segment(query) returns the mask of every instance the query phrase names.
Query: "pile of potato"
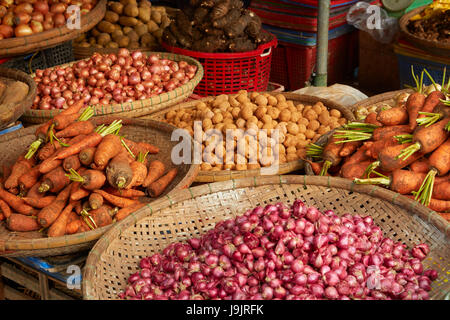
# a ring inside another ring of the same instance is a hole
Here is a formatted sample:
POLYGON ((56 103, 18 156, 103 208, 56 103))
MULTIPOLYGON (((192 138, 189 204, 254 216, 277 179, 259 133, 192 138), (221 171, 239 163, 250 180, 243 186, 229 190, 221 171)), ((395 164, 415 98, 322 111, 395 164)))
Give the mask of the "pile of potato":
POLYGON ((297 104, 293 101, 289 100, 282 94, 258 93, 243 90, 234 95, 220 95, 211 100, 199 101, 194 107, 168 111, 164 116, 163 121, 186 130, 197 140, 199 136, 204 140, 205 132, 211 129, 216 129, 223 133, 223 142, 210 139, 202 142, 202 154, 201 171, 235 170, 249 170, 269 166, 274 163, 273 150, 278 150, 280 164, 304 158, 305 148, 310 142, 314 142, 323 134, 348 122, 338 109, 329 109, 320 102, 312 105, 297 104), (227 129, 243 129, 235 131, 237 136, 232 147, 227 148, 225 142, 227 129), (259 140, 260 129, 265 129, 268 137, 267 143, 258 144, 256 151, 253 139, 259 140), (272 138, 273 129, 278 129, 278 141, 272 138), (194 128, 194 122, 201 121, 201 128, 194 128), (243 139, 239 136, 244 133, 248 136, 243 139), (237 150, 245 150, 244 154, 239 154, 237 150), (237 144, 241 144, 239 149, 237 144))
POLYGON ((126 48, 130 49, 145 48, 152 50, 158 49, 161 42, 164 29, 170 25, 171 21, 166 11, 166 8, 161 6, 152 6, 150 1, 146 0, 141 1, 131 0, 121 0, 119 1, 109 1, 107 5, 108 7, 104 18, 91 30, 87 33, 83 34, 75 40, 75 45, 81 47, 106 48, 126 48))

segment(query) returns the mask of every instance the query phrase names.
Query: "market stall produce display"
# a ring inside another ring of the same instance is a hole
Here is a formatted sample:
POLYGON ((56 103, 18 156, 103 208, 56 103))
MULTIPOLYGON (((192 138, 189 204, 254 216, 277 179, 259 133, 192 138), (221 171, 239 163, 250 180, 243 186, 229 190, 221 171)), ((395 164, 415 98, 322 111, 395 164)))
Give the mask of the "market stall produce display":
POLYGON ((116 52, 118 48, 127 48, 131 50, 137 50, 160 51, 159 49, 164 29, 169 26, 171 21, 166 7, 158 6, 152 6, 150 1, 130 1, 109 1, 107 4, 107 10, 102 21, 98 23, 95 27, 88 32, 80 35, 74 42, 74 55, 79 58, 84 58, 91 55, 95 52, 107 53, 116 52))
POLYGON ((110 231, 96 244, 88 258, 83 276, 83 295, 85 299, 177 299, 274 299, 428 299, 443 299, 449 290, 447 279, 449 253, 445 220, 434 212, 404 197, 397 197, 394 192, 375 186, 354 185, 350 180, 340 178, 284 175, 278 176, 240 179, 195 187, 180 192, 170 200, 162 199, 151 204, 151 208, 137 212, 110 231), (431 280, 424 278, 432 274, 431 280))
POLYGON ((92 28, 103 18, 106 8, 106 0, 88 0, 78 1, 74 0, 62 1, 49 1, 45 0, 33 1, 26 1, 11 0, 0 3, 0 15, 1 19, 0 32, 0 57, 12 57, 25 54, 52 47, 67 41, 74 39, 80 34, 92 28))
POLYGON ((208 178, 203 175, 224 172, 223 177, 215 176, 212 181, 232 178, 225 172, 236 171, 258 170, 277 163, 281 166, 298 161, 305 158, 305 148, 308 143, 315 140, 323 134, 346 123, 353 118, 350 112, 346 112, 345 108, 336 105, 329 107, 326 100, 316 99, 306 96, 282 93, 267 93, 249 92, 242 90, 236 95, 221 95, 191 102, 156 113, 151 118, 163 121, 188 131, 190 135, 197 140, 200 136, 203 150, 201 169, 198 179, 208 178), (237 139, 233 146, 226 144, 227 132, 232 135, 236 135, 237 139), (215 141, 214 130, 221 133, 224 141, 215 141), (262 136, 265 133, 268 138, 267 143, 262 136), (203 138, 209 131, 212 136, 203 138), (278 138, 278 141, 269 140, 278 138), (279 130, 276 134, 274 129, 279 130), (277 158, 275 152, 279 153, 277 158))
POLYGON ((239 0, 229 0, 221 1, 203 0, 201 1, 190 1, 186 3, 182 10, 177 13, 169 27, 164 30, 163 37, 164 42, 171 46, 195 51, 212 53, 225 52, 245 52, 254 50, 260 45, 268 42, 272 40, 272 36, 261 28, 262 24, 260 19, 256 14, 249 10, 243 8, 243 2, 239 0))
POLYGON ((423 76, 427 73, 425 69, 420 77, 414 76, 417 83, 416 91, 409 93, 402 93, 396 106, 369 113, 363 122, 355 123, 350 123, 338 129, 324 141, 319 144, 311 144, 308 148, 307 154, 313 159, 319 159, 318 163, 310 162, 316 174, 323 175, 331 174, 354 180, 358 184, 379 184, 387 187, 394 191, 411 197, 423 204, 440 213, 448 220, 450 199, 447 191, 450 166, 448 143, 450 124, 450 109, 447 98, 450 83, 444 78, 439 86, 430 77, 436 88, 433 92, 426 93, 423 89, 423 76))

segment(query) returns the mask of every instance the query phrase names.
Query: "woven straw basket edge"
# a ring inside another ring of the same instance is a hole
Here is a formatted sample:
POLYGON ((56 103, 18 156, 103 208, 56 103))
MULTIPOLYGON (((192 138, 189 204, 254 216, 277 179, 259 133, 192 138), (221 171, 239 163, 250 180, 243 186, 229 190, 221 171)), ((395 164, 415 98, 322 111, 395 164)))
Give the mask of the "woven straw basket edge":
POLYGON ((444 241, 448 241, 450 234, 450 228, 445 224, 445 220, 433 211, 423 206, 417 204, 417 202, 386 189, 375 186, 367 185, 355 185, 349 180, 341 178, 330 177, 308 176, 283 175, 281 176, 268 176, 256 177, 212 183, 190 188, 187 190, 182 190, 172 195, 170 199, 161 198, 155 201, 143 208, 135 212, 125 219, 108 230, 94 246, 90 252, 86 262, 86 266, 83 271, 83 298, 88 300, 96 299, 94 289, 95 284, 91 281, 95 276, 97 263, 102 259, 102 254, 109 250, 109 245, 127 229, 135 225, 141 220, 152 215, 158 215, 160 210, 170 207, 178 203, 201 196, 218 193, 241 188, 246 188, 257 187, 267 185, 282 185, 297 184, 306 186, 321 186, 331 188, 339 188, 377 198, 399 206, 405 209, 407 208, 409 214, 413 217, 417 216, 420 220, 432 226, 440 231, 444 237, 444 241))

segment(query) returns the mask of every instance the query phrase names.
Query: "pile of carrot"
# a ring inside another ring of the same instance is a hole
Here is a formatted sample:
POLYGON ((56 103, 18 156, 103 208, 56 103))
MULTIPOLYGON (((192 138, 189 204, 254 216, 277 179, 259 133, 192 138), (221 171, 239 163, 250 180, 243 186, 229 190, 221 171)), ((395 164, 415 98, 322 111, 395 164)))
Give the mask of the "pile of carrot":
POLYGON ((133 212, 144 206, 143 197, 158 197, 164 192, 177 175, 177 169, 168 170, 162 161, 149 158, 159 152, 159 148, 147 142, 137 142, 120 135, 121 120, 114 121, 109 125, 96 126, 89 120, 94 112, 89 108, 84 108, 84 102, 80 101, 67 108, 52 119, 38 127, 35 133, 36 139, 11 167, 4 166, 0 178, 0 221, 4 220, 9 230, 18 232, 39 231, 51 237, 55 237, 83 232, 102 227, 123 219, 133 212))
POLYGON ((425 69, 420 78, 412 73, 418 87, 409 95, 406 101, 391 108, 370 113, 362 123, 350 123, 338 129, 323 147, 313 144, 308 145, 306 154, 313 160, 308 160, 315 174, 337 176, 351 179, 357 184, 374 184, 384 186, 394 191, 414 199, 442 215, 446 220, 450 221, 450 103, 448 96, 450 85, 450 78, 446 84, 445 71, 441 86, 437 85, 425 69), (435 90, 427 95, 423 93, 423 76, 425 72, 435 86, 435 90))

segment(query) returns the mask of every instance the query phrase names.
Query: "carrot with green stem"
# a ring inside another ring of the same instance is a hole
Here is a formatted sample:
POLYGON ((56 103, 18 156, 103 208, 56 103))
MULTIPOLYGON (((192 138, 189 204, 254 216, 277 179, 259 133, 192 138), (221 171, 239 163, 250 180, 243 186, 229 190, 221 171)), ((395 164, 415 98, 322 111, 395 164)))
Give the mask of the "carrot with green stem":
POLYGON ((105 136, 114 132, 121 128, 121 124, 122 120, 114 120, 109 126, 105 127, 106 126, 101 126, 97 128, 92 133, 88 135, 82 140, 76 143, 70 145, 70 146, 63 149, 51 158, 62 160, 72 155, 77 154, 82 150, 86 148, 92 147, 96 147, 102 140, 105 136))
POLYGON ((432 198, 440 200, 450 200, 450 181, 446 181, 438 184, 437 185, 435 181, 435 184, 433 188, 432 198))
POLYGON ((133 173, 133 175, 132 180, 126 188, 126 189, 130 189, 133 187, 141 186, 147 176, 147 172, 146 159, 148 152, 144 154, 143 155, 140 151, 135 162, 134 160, 130 165, 133 173))
POLYGON ((74 170, 78 170, 81 166, 81 164, 78 155, 73 155, 69 157, 68 157, 63 160, 62 165, 63 169, 67 172, 72 169, 74 170))
POLYGON ((69 184, 58 194, 53 203, 46 207, 41 210, 38 214, 38 223, 43 227, 49 227, 58 217, 66 205, 69 198, 71 189, 71 185, 69 184))
POLYGON ((427 173, 429 170, 429 163, 428 158, 424 157, 421 158, 415 161, 409 165, 410 170, 416 173, 427 173))
POLYGON ((362 145, 362 141, 353 141, 349 142, 345 142, 339 154, 339 156, 343 158, 348 156, 352 154, 362 145))
POLYGON ((149 185, 147 189, 148 194, 152 197, 154 198, 160 196, 166 189, 169 185, 175 178, 177 176, 178 170, 174 168, 170 170, 163 176, 149 185))
POLYGON ((70 197, 70 199, 76 201, 80 200, 89 196, 90 192, 82 187, 80 182, 72 182, 72 187, 70 197))
POLYGON ((360 179, 359 178, 352 180, 357 184, 362 184, 383 185, 387 187, 391 190, 401 194, 409 194, 419 189, 426 175, 427 174, 422 173, 418 173, 403 169, 397 169, 392 171, 389 176, 382 176, 374 178, 360 179))
POLYGON ((32 143, 31 144, 25 156, 26 159, 31 159, 33 156, 35 154, 42 144, 48 140, 48 134, 50 127, 52 123, 52 120, 50 120, 45 123, 37 128, 35 132, 36 140, 32 143))
POLYGON ((427 127, 431 125, 444 118, 449 118, 450 116, 450 101, 444 101, 446 102, 441 102, 431 111, 433 112, 419 112, 419 113, 424 116, 418 119, 417 120, 418 125, 427 127))
POLYGON ((428 127, 418 127, 415 131, 412 138, 412 144, 403 150, 401 152, 398 156, 399 159, 405 160, 409 157, 415 153, 419 151, 424 154, 430 153, 439 147, 447 139, 449 132, 445 131, 445 127, 449 120, 449 118, 440 121, 435 124, 428 127))
POLYGON ((418 76, 415 75, 413 66, 411 66, 412 75, 416 83, 416 92, 412 93, 408 98, 405 106, 408 114, 409 122, 409 126, 412 131, 416 128, 417 124, 416 120, 426 101, 426 97, 423 93, 423 81, 424 71, 422 71, 420 81, 419 80, 418 76))
POLYGON ((102 190, 94 190, 95 193, 99 193, 104 199, 113 205, 119 207, 119 208, 123 208, 139 203, 139 201, 137 200, 133 200, 128 198, 116 196, 106 192, 102 190))
POLYGON ((76 136, 80 134, 84 134, 86 135, 91 133, 96 128, 92 122, 88 121, 94 114, 92 107, 87 107, 83 112, 76 121, 72 123, 63 129, 55 133, 55 137, 59 138, 68 137, 72 137, 76 136))
POLYGON ((152 183, 158 179, 163 175, 165 171, 165 167, 164 163, 158 160, 154 160, 149 164, 147 176, 142 184, 143 187, 146 188, 152 183))
POLYGON ((108 206, 102 206, 101 208, 89 210, 83 209, 82 214, 89 214, 92 220, 91 221, 95 227, 95 228, 99 228, 112 224, 113 221, 108 206))
POLYGON ((122 144, 121 139, 118 135, 114 134, 107 134, 103 139, 97 147, 94 157, 94 162, 97 167, 103 168, 108 164, 110 160, 124 150, 122 144))
POLYGON ((415 195, 415 199, 421 203, 427 206, 430 202, 433 194, 434 181, 436 176, 443 176, 447 174, 450 170, 450 139, 447 139, 444 143, 437 148, 428 158, 430 169, 425 178, 420 188, 417 192, 413 193, 415 195))
POLYGON ((307 157, 316 158, 322 158, 323 148, 323 147, 313 143, 309 143, 306 147, 306 155, 307 157))
POLYGON ((376 119, 377 117, 377 113, 375 112, 370 112, 366 117, 364 120, 365 123, 371 124, 375 125, 379 127, 383 126, 383 124, 376 119))
POLYGON ((372 138, 373 131, 378 128, 376 125, 365 123, 353 122, 343 126, 343 129, 337 129, 332 137, 340 139, 334 143, 339 144, 350 142, 354 142, 368 140, 372 138))
POLYGON ((357 163, 345 164, 341 167, 340 172, 340 176, 344 178, 351 179, 364 177, 363 176, 367 167, 370 163, 370 161, 363 161, 357 163))
POLYGON ((398 125, 394 126, 390 126, 375 128, 372 134, 372 139, 375 141, 382 140, 398 135, 411 133, 413 130, 410 129, 409 125, 398 125))
MULTIPOLYGON (((446 98, 445 94, 440 90, 439 91, 437 85, 434 80, 425 68, 424 71, 427 75, 435 87, 436 90, 432 92, 427 96, 422 109, 421 111, 424 112, 432 112, 435 107, 439 104, 441 100, 445 100, 446 98)), ((442 87, 445 87, 445 73, 444 76, 442 87)), ((421 117, 420 115, 419 118, 421 117)))
POLYGON ((39 188, 39 192, 43 193, 48 192, 57 193, 66 187, 70 182, 69 178, 66 175, 66 173, 63 168, 59 166, 43 176, 42 182, 39 188))
POLYGON ((35 184, 37 183, 41 175, 39 171, 39 167, 37 166, 33 166, 28 172, 23 174, 18 180, 19 184, 20 193, 23 194, 28 190, 35 184))
POLYGON ((132 154, 136 155, 140 152, 144 153, 144 155, 147 151, 149 154, 156 154, 160 151, 158 147, 145 142, 135 142, 126 138, 122 137, 123 142, 127 145, 130 150, 131 150, 132 154))
POLYGON ((342 159, 343 158, 339 156, 339 152, 340 152, 343 146, 343 144, 338 144, 342 140, 334 136, 333 136, 329 138, 329 139, 323 150, 322 157, 324 161, 322 168, 322 169, 319 175, 324 177, 327 173, 329 168, 332 167, 337 166, 341 161, 342 159))
POLYGON ((39 199, 43 197, 45 195, 39 192, 39 188, 41 183, 41 181, 39 181, 36 183, 27 191, 26 196, 26 197, 31 198, 39 199))
POLYGON ((79 182, 84 189, 89 190, 93 190, 100 189, 106 183, 106 178, 105 174, 101 171, 90 169, 86 170, 81 174, 74 170, 75 169, 70 169, 68 174, 65 175, 72 181, 79 182))

